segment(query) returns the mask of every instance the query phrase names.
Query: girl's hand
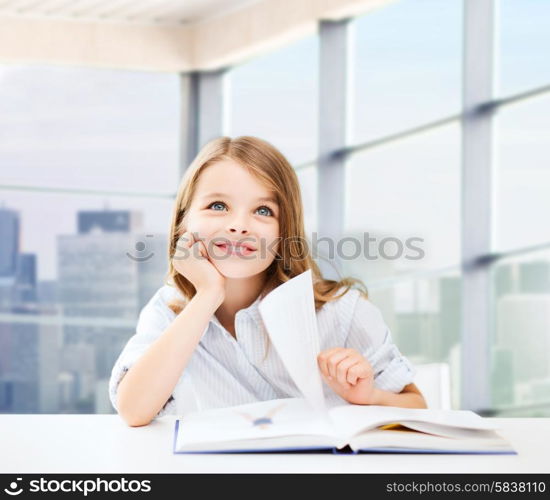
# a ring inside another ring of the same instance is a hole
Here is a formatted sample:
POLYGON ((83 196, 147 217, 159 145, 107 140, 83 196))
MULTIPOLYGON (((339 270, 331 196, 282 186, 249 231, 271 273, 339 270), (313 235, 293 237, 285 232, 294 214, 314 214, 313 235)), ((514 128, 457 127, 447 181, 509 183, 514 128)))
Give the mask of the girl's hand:
POLYGON ((318 356, 318 363, 323 379, 337 394, 350 403, 355 404, 376 404, 377 390, 374 385, 373 369, 369 362, 357 351, 353 349, 343 348, 338 347, 322 351, 318 356))
POLYGON ((180 237, 176 244, 176 250, 172 260, 172 264, 176 270, 193 284, 197 292, 202 291, 214 291, 220 294, 223 298, 225 294, 225 277, 218 270, 210 260, 205 246, 202 240, 197 240, 192 233, 185 231, 180 237))

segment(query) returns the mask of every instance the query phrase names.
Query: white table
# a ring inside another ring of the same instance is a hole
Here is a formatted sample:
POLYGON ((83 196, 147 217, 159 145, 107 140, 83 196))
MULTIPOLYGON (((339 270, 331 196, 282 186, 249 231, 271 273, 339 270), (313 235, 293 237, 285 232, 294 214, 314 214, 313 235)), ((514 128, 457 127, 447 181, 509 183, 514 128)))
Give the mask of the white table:
POLYGON ((0 473, 182 473, 550 473, 550 418, 505 418, 493 419, 499 428, 498 432, 512 443, 519 455, 360 454, 356 455, 308 454, 242 454, 176 455, 172 453, 175 416, 162 417, 143 427, 128 427, 118 415, 20 415, 2 414, 0 418, 0 473))

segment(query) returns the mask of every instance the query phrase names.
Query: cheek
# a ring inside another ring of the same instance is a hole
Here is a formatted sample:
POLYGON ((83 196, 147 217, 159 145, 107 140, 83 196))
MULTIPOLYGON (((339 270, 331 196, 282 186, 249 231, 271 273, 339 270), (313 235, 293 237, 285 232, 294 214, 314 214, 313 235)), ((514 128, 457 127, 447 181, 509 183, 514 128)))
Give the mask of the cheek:
POLYGON ((196 233, 203 237, 208 236, 215 228, 215 221, 212 220, 212 218, 202 217, 197 214, 190 214, 187 220, 187 224, 186 229, 192 233, 196 233))
POLYGON ((282 244, 279 233, 278 227, 274 227, 269 231, 264 234, 264 236, 266 243, 269 248, 273 249, 274 253, 278 251, 282 244))

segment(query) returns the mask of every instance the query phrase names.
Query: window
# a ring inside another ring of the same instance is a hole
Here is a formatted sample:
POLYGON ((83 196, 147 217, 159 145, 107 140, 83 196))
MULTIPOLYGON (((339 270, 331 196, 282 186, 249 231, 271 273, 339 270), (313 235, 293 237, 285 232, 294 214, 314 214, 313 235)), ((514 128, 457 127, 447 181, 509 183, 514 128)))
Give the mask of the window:
POLYGON ((136 72, 31 66, 2 68, 0 83, 0 125, 3 132, 0 153, 2 167, 0 221, 2 251, 0 261, 0 411, 11 413, 113 413, 106 388, 113 364, 133 332, 140 310, 162 284, 167 270, 167 236, 172 215, 173 197, 179 181, 179 83, 178 76, 136 72))
POLYGON ((369 281, 386 278, 398 274, 458 265, 460 258, 460 130, 458 124, 453 124, 357 153, 351 157, 346 172, 346 202, 345 231, 347 236, 354 236, 363 242, 363 233, 367 232, 372 240, 370 253, 373 258, 356 261, 345 259, 345 263, 355 267, 353 271, 369 281))
POLYGON ((522 408, 530 409, 529 416, 547 416, 550 397, 550 251, 546 250, 504 259, 491 267, 492 299, 492 313, 494 317, 492 349, 492 368, 491 372, 493 407, 505 414, 522 414, 522 408))
POLYGON ((498 7, 497 65, 498 69, 497 78, 498 95, 508 95, 524 91, 528 91, 536 87, 549 85, 550 79, 550 65, 548 61, 548 54, 550 50, 550 33, 548 29, 548 20, 550 16, 550 3, 544 0, 500 0, 496 3, 498 7))
POLYGON ((178 159, 179 87, 177 76, 119 71, 32 66, 28 67, 5 67, 0 74, 0 124, 3 131, 0 147, 0 162, 3 166, 2 183, 29 186, 76 188, 130 192, 175 193, 178 181, 178 159), (149 175, 152 168, 158 171, 157 175, 149 175))
POLYGON ((411 276, 396 280, 388 279, 386 283, 381 282, 369 288, 369 299, 379 307, 383 313, 384 319, 390 330, 394 341, 402 353, 409 358, 414 365, 437 363, 448 363, 450 370, 451 385, 448 389, 451 395, 453 408, 460 409, 460 350, 461 338, 460 325, 461 303, 461 277, 460 270, 455 268, 421 278, 411 276))
POLYGON ((228 73, 229 125, 229 134, 233 136, 250 135, 259 137, 271 143, 281 151, 293 165, 312 161, 317 155, 318 62, 318 37, 308 37, 285 48, 235 67, 228 73))
POLYGON ((306 238, 311 238, 311 234, 317 230, 317 169, 315 165, 298 169, 296 173, 300 184, 300 187, 304 209, 304 219, 306 234, 306 238))
POLYGON ((496 158, 495 186, 496 190, 495 222, 496 236, 495 247, 497 251, 510 250, 550 242, 550 228, 547 222, 547 217, 550 212, 550 163, 548 159, 550 155, 550 91, 540 97, 518 102, 502 108, 497 115, 495 144, 496 158))
POLYGON ((352 62, 352 144, 368 141, 422 125, 460 112, 461 101, 462 25, 462 0, 401 0, 381 7, 353 21, 352 26, 353 41, 352 62))
MULTIPOLYGON (((550 414, 549 386, 550 236, 548 228, 550 173, 549 157, 550 117, 549 3, 542 0, 495 0, 494 19, 475 19, 490 26, 495 21, 495 68, 468 62, 462 75, 464 38, 473 33, 469 12, 484 13, 473 0, 399 0, 379 6, 359 17, 250 60, 229 70, 224 88, 227 132, 230 136, 252 135, 265 139, 283 152, 296 170, 302 190, 307 235, 333 226, 317 216, 318 203, 336 215, 344 206, 344 239, 339 249, 342 274, 363 279, 373 302, 379 307, 399 349, 416 364, 443 362, 450 364, 454 408, 461 408, 460 386, 467 374, 482 375, 479 408, 505 415, 539 416, 550 414), (329 46, 332 34, 345 35, 349 28, 350 60, 349 138, 344 148, 330 153, 330 165, 345 175, 345 192, 318 200, 317 181, 327 171, 319 169, 319 51, 345 45, 329 46), (479 162, 491 183, 482 195, 491 193, 491 221, 479 231, 464 234, 462 199, 479 199, 478 186, 462 176, 464 141, 473 140, 472 155, 493 149, 492 161, 479 162), (462 121, 463 80, 495 82, 495 95, 462 121), (489 350, 488 366, 462 368, 472 339, 482 339, 489 350), (464 257, 461 250, 469 239, 491 234, 492 245, 485 254, 464 257), (484 326, 477 338, 460 328, 470 318, 484 326), (462 290, 483 290, 489 285, 486 301, 462 290), (492 144, 483 125, 492 125, 492 144)), ((134 329, 138 311, 160 285, 168 264, 164 259, 173 200, 178 182, 180 87, 177 75, 27 66, 0 68, 0 124, 4 130, 0 150, 2 201, 0 215, 0 412, 111 412, 106 389, 110 367, 134 329), (131 259, 150 253, 156 256, 138 264, 131 259)))

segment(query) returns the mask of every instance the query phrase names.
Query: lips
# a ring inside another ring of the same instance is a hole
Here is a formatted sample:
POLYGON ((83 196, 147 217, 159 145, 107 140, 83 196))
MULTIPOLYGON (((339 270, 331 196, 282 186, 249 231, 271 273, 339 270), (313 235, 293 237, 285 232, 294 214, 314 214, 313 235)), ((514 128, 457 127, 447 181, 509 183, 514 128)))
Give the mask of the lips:
POLYGON ((231 241, 227 241, 222 243, 216 243, 215 245, 219 248, 229 253, 235 254, 248 255, 257 250, 253 245, 247 243, 235 242, 231 241))

